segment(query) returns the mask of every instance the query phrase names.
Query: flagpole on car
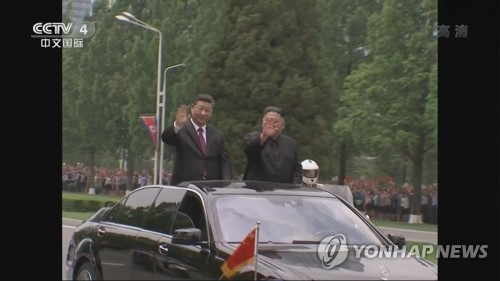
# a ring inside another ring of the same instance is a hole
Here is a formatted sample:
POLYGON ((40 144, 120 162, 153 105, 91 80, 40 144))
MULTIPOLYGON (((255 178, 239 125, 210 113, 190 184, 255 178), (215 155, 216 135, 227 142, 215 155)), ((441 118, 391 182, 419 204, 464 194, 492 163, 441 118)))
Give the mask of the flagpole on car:
POLYGON ((222 265, 221 268, 222 274, 220 280, 225 277, 229 279, 246 266, 251 266, 252 262, 254 263, 255 271, 255 279, 257 279, 257 265, 258 243, 258 237, 260 221, 257 221, 257 226, 255 227, 249 232, 236 249, 222 265))
POLYGON ((254 280, 257 280, 257 272, 258 254, 259 236, 259 227, 261 222, 257 220, 256 225, 257 223, 256 230, 255 244, 254 251, 254 280))

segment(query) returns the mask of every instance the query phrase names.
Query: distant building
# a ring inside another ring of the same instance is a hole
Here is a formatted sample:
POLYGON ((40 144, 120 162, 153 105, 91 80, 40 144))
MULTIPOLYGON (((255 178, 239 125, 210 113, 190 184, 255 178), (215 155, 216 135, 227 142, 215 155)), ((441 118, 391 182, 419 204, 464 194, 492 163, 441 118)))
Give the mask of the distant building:
POLYGON ((94 0, 64 0, 62 1, 63 7, 63 18, 71 8, 71 15, 70 13, 71 22, 75 22, 74 23, 83 21, 85 17, 89 16, 87 15, 92 15, 92 4, 94 0))

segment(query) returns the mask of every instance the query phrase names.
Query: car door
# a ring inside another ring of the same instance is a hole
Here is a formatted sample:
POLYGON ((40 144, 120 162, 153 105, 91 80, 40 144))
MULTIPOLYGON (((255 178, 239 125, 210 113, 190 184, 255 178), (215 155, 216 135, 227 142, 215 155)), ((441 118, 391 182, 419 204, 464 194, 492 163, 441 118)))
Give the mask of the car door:
MULTIPOLYGON (((159 187, 150 187, 141 189, 131 193, 112 209, 101 221, 96 230, 98 238, 96 240, 98 256, 102 267, 103 279, 108 280, 130 280, 132 277, 132 270, 131 270, 136 249, 141 247, 137 243, 137 237, 141 231, 141 225, 159 191, 159 187)), ((150 271, 151 279, 153 279, 153 271, 150 271)))
POLYGON ((144 221, 143 227, 139 232, 134 243, 136 246, 133 252, 132 267, 132 280, 150 280, 154 279, 154 271, 157 267, 156 257, 160 250, 158 242, 161 236, 169 236, 174 216, 186 191, 184 188, 166 187, 162 188, 144 221))
POLYGON ((202 232, 202 242, 198 245, 181 245, 172 243, 172 235, 161 236, 158 242, 159 250, 156 255, 157 265, 155 275, 155 280, 216 280, 221 276, 215 276, 221 272, 218 268, 213 269, 208 267, 208 261, 211 259, 209 247, 209 236, 207 226, 205 209, 200 195, 188 189, 185 195, 172 222, 171 233, 176 229, 185 228, 199 228, 202 232))

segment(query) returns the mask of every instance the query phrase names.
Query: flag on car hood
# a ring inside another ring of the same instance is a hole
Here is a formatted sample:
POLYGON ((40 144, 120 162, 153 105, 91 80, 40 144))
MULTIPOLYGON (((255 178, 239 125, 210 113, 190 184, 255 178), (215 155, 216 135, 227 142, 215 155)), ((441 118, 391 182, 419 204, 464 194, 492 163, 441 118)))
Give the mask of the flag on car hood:
POLYGON ((157 143, 158 139, 157 130, 157 125, 156 116, 140 116, 141 121, 148 131, 153 141, 155 151, 157 151, 157 143))
POLYGON ((255 255, 256 233, 256 226, 245 238, 233 253, 222 266, 221 269, 223 274, 226 278, 230 278, 233 276, 243 267, 254 262, 255 255))

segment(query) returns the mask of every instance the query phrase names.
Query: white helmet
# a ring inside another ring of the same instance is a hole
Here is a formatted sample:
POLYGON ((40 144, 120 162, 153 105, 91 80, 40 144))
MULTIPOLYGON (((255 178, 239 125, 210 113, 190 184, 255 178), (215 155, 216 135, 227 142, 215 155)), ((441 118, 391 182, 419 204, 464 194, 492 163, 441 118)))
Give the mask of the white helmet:
POLYGON ((301 163, 303 171, 302 172, 302 180, 305 184, 309 185, 313 185, 317 182, 319 175, 319 167, 316 162, 310 159, 307 159, 301 162, 301 163))

